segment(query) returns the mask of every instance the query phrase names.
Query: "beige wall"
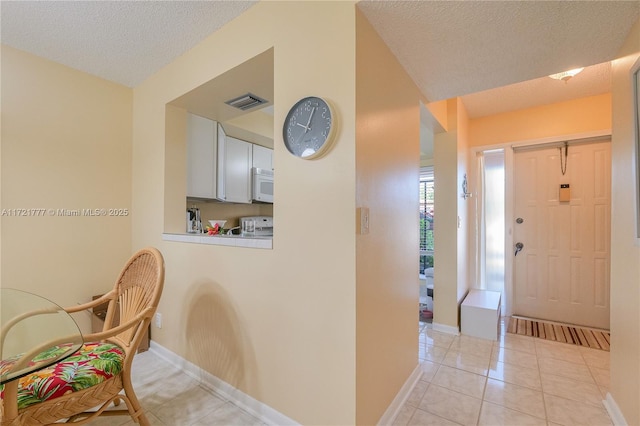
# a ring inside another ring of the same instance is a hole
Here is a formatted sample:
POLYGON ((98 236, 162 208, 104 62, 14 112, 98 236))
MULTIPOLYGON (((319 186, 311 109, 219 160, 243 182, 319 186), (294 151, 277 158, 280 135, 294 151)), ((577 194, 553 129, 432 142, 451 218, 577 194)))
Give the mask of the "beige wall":
POLYGON ((469 143, 470 147, 497 145, 505 143, 513 143, 549 137, 606 130, 611 130, 611 95, 608 93, 600 95, 520 110, 503 113, 471 120, 469 124, 469 143))
POLYGON ((470 224, 470 206, 473 201, 472 199, 466 199, 462 197, 462 185, 466 174, 467 180, 473 172, 469 163, 469 118, 465 107, 460 98, 457 98, 456 116, 457 122, 457 150, 458 152, 456 165, 457 175, 457 184, 455 189, 449 196, 454 197, 457 201, 457 210, 459 219, 457 225, 457 257, 458 265, 457 288, 457 308, 462 301, 472 284, 470 280, 468 264, 469 247, 468 228, 470 224))
POLYGON ((154 244, 162 250, 167 263, 166 283, 159 310, 163 315, 163 329, 152 329, 154 340, 302 424, 354 424, 356 416, 356 342, 355 141, 355 6, 353 2, 261 2, 134 89, 133 176, 133 248, 154 244), (176 179, 184 168, 184 156, 173 142, 165 141, 173 131, 165 129, 165 104, 273 46, 274 50, 274 123, 274 165, 276 172, 274 218, 277 227, 272 250, 209 246, 161 241, 167 208, 184 217, 184 188, 167 179, 168 172, 176 179), (280 126, 289 108, 300 98, 311 95, 327 97, 334 104, 338 114, 339 130, 335 147, 319 160, 302 160, 289 154, 282 142, 280 126))
POLYGON ((435 187, 435 209, 438 223, 434 230, 434 329, 441 325, 447 327, 449 332, 459 328, 459 305, 470 287, 467 264, 468 248, 467 224, 468 220, 468 202, 461 197, 461 187, 464 174, 470 175, 468 160, 469 119, 466 110, 460 98, 446 100, 446 121, 448 125, 447 131, 434 134, 434 172, 437 183, 435 187))
POLYGON ((640 21, 637 21, 619 55, 620 59, 613 61, 612 94, 613 106, 612 169, 612 218, 611 243, 611 393, 629 425, 640 425, 640 241, 634 237, 636 228, 634 187, 632 183, 636 179, 633 160, 634 152, 633 108, 631 76, 631 69, 640 57, 640 21))
POLYGON ((356 161, 357 186, 356 206, 370 209, 370 232, 356 237, 356 320, 357 324, 356 349, 356 423, 362 425, 375 425, 418 364, 418 352, 416 331, 418 292, 418 205, 420 109, 419 91, 362 13, 357 12, 356 39, 356 161))
MULTIPOLYGON (((112 209, 119 208, 131 210, 131 166, 132 90, 3 45, 2 50, 2 95, 1 100, 2 120, 1 209, 112 209)), ((131 253, 131 216, 77 216, 65 217, 45 211, 43 216, 20 217, 3 215, 0 219, 2 231, 1 286, 26 290, 47 297, 61 305, 70 305, 90 300, 91 296, 111 289, 118 274, 131 253)), ((84 329, 88 331, 90 316, 82 315, 76 317, 84 329)))

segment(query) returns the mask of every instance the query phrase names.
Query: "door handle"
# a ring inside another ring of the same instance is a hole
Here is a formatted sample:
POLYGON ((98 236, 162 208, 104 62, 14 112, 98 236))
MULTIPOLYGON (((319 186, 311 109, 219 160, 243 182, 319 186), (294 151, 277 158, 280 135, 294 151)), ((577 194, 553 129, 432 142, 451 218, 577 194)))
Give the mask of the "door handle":
POLYGON ((515 252, 514 256, 518 256, 516 255, 523 249, 524 245, 523 243, 519 242, 517 242, 515 246, 515 252))

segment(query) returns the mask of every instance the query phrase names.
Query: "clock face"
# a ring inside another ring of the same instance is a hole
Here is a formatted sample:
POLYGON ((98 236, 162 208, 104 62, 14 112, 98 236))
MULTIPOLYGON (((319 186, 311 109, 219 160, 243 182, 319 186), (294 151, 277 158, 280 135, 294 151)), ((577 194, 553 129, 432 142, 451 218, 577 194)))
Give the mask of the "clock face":
POLYGON ((330 144, 333 135, 334 125, 334 118, 332 110, 328 103, 323 99, 316 97, 308 97, 300 100, 292 107, 287 116, 283 128, 283 136, 285 145, 292 154, 302 158, 308 159, 315 158, 323 154, 330 144))

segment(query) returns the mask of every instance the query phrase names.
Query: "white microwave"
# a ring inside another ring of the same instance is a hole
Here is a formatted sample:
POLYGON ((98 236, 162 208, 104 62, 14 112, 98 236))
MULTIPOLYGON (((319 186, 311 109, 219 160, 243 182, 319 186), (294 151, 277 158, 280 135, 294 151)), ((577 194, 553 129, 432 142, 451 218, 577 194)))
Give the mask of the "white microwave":
POLYGON ((258 168, 252 168, 252 199, 255 201, 269 203, 273 203, 274 186, 273 183, 273 170, 258 168))

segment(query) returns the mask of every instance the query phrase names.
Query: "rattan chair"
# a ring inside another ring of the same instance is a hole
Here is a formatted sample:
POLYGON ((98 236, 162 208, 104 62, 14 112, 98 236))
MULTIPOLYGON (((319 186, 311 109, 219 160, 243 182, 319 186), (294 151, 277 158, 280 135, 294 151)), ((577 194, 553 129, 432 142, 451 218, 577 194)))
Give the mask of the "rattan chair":
MULTIPOLYGON (((149 424, 132 386, 130 374, 133 358, 157 308, 164 284, 164 261, 160 252, 154 248, 146 248, 135 253, 127 263, 118 278, 113 289, 103 296, 91 302, 65 309, 69 313, 80 312, 108 302, 108 307, 103 331, 83 336, 85 344, 79 352, 89 350, 91 356, 107 354, 98 363, 100 369, 106 365, 108 375, 99 370, 103 381, 62 395, 20 407, 20 395, 34 379, 29 376, 7 383, 4 390, 2 426, 9 425, 45 425, 64 420, 68 423, 79 424, 87 423, 96 417, 127 414, 131 416, 135 422, 145 425, 149 424), (112 326, 116 309, 119 309, 120 325, 112 326), (125 401, 126 409, 107 409, 112 404, 119 406, 121 401, 125 401), (112 359, 115 364, 109 365, 112 359)), ((61 368, 60 363, 69 362, 69 358, 55 365, 61 368)))

